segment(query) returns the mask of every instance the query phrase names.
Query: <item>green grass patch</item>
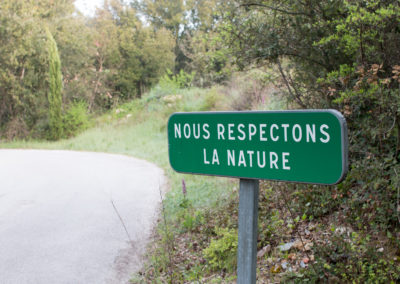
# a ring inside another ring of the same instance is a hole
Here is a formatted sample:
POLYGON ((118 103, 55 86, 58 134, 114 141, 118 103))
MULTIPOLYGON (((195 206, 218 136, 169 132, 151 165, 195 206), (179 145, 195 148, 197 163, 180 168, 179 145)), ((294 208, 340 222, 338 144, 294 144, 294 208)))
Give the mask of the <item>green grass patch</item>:
POLYGON ((188 111, 209 110, 216 106, 219 95, 216 89, 202 89, 192 88, 190 89, 179 89, 173 94, 164 95, 157 89, 140 99, 122 105, 97 118, 95 126, 73 138, 55 142, 43 141, 17 141, 0 144, 0 148, 41 149, 54 149, 101 152, 129 155, 152 162, 164 169, 170 185, 170 190, 166 196, 165 205, 169 218, 174 218, 182 208, 178 207, 183 198, 182 187, 182 180, 185 179, 187 190, 187 197, 195 208, 201 208, 215 205, 217 201, 226 198, 229 180, 225 178, 220 178, 179 174, 174 172, 169 165, 168 159, 167 122, 171 113, 178 111, 188 111))
POLYGON ((147 160, 164 169, 169 183, 169 190, 165 196, 163 204, 167 225, 166 229, 163 217, 158 227, 157 241, 150 253, 148 261, 142 275, 135 276, 136 282, 147 281, 158 283, 172 282, 177 283, 197 280, 206 277, 208 282, 234 281, 235 242, 233 238, 228 250, 221 244, 237 230, 237 181, 232 179, 194 175, 185 175, 174 172, 168 162, 167 121, 172 112, 233 110, 236 102, 230 98, 230 92, 216 87, 209 89, 188 88, 190 89, 168 88, 159 85, 142 98, 119 106, 92 121, 93 126, 75 137, 55 142, 41 141, 17 141, 0 144, 0 148, 45 149, 52 149, 103 152, 127 155, 147 160), (224 267, 219 264, 212 265, 211 260, 217 263, 223 263, 227 254, 232 261, 224 267), (214 274, 222 267, 222 275, 214 274), (215 256, 222 251, 220 259, 215 256), (185 194, 183 189, 185 183, 185 194))

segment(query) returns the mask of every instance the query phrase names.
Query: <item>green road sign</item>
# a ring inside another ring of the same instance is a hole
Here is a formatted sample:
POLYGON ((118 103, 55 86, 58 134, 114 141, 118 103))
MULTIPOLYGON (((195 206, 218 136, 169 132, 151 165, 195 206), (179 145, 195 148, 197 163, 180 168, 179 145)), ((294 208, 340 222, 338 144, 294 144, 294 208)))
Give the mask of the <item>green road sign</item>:
POLYGON ((320 184, 336 184, 344 178, 348 167, 348 146, 346 122, 343 116, 335 110, 306 110, 304 111, 266 111, 244 112, 207 112, 175 113, 170 118, 168 124, 169 157, 172 168, 178 172, 186 173, 256 179, 263 179, 320 184))

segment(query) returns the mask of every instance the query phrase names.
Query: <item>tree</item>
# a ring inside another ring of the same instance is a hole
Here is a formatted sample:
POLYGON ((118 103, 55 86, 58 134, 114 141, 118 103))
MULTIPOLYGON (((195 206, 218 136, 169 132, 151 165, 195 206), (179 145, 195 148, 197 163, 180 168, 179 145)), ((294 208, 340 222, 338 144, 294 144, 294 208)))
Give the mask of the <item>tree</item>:
POLYGON ((264 64, 265 62, 277 64, 288 92, 288 96, 300 106, 304 108, 313 102, 308 93, 317 91, 314 87, 317 79, 336 69, 341 64, 351 60, 347 54, 331 45, 322 48, 315 43, 335 32, 335 26, 331 20, 343 17, 344 4, 342 0, 326 1, 313 1, 286 1, 282 2, 270 1, 231 1, 225 4, 224 23, 222 34, 233 53, 238 66, 243 70, 251 62, 264 64), (290 59, 291 65, 286 68, 282 63, 282 59, 290 59))
MULTIPOLYGON (((393 232, 399 223, 395 214, 397 194, 394 188, 399 188, 400 156, 400 51, 400 5, 398 1, 340 1, 243 1, 227 1, 222 37, 226 38, 226 44, 229 45, 239 67, 244 68, 250 63, 267 64, 276 64, 281 76, 281 80, 287 91, 285 95, 293 108, 334 108, 339 110, 345 115, 349 131, 349 156, 352 167, 346 180, 338 189, 344 194, 352 194, 348 215, 351 221, 354 215, 351 211, 355 211, 361 227, 365 228, 371 226, 393 232)), ((324 188, 318 188, 320 192, 324 192, 324 188)))
POLYGON ((96 68, 99 75, 104 73, 105 81, 101 88, 108 87, 110 96, 124 100, 140 97, 145 89, 155 84, 160 77, 164 74, 167 69, 173 67, 174 56, 173 52, 174 42, 170 31, 163 28, 154 30, 150 27, 143 27, 141 22, 137 17, 137 13, 135 9, 125 5, 119 1, 105 2, 104 8, 98 11, 97 15, 94 21, 94 25, 98 33, 96 36, 97 54, 96 59, 96 68))
POLYGON ((76 101, 86 101, 93 109, 100 106, 95 104, 95 97, 94 92, 97 80, 94 68, 96 53, 95 38, 94 40, 95 31, 93 27, 89 25, 87 20, 82 16, 76 15, 72 16, 70 15, 58 19, 49 28, 56 42, 62 64, 61 69, 63 76, 63 102, 65 106, 76 101))
POLYGON ((180 48, 187 59, 185 65, 185 70, 196 73, 195 84, 202 86, 208 86, 214 83, 221 83, 229 77, 232 71, 228 51, 225 44, 222 40, 219 28, 222 22, 221 18, 224 2, 216 0, 192 0, 186 2, 188 7, 187 16, 187 23, 184 27, 180 42, 180 48))
POLYGON ((175 43, 170 31, 163 29, 155 31, 147 28, 142 31, 146 34, 144 40, 136 41, 140 54, 139 58, 140 62, 139 68, 140 72, 140 76, 138 81, 139 87, 137 88, 143 92, 142 87, 148 88, 157 83, 159 79, 165 74, 167 70, 173 69, 175 57, 174 50, 175 43))
MULTIPOLYGON (((275 64, 281 75, 281 81, 287 91, 283 93, 291 108, 336 108, 345 116, 348 128, 350 169, 346 179, 340 184, 331 188, 305 185, 288 185, 291 203, 288 207, 298 207, 296 214, 316 215, 317 208, 324 208, 319 214, 339 217, 361 235, 387 235, 392 246, 398 248, 398 243, 391 241, 398 236, 400 215, 395 213, 398 209, 400 181, 400 51, 400 2, 395 0, 349 1, 342 0, 324 1, 276 1, 227 1, 222 36, 231 50, 239 67, 244 69, 250 64, 275 64), (323 201, 324 194, 328 201, 323 201), (335 197, 330 195, 333 190, 335 197)), ((361 249, 348 248, 334 245, 332 249, 347 255, 357 251, 354 256, 337 262, 333 260, 331 251, 315 251, 319 259, 311 273, 310 279, 327 282, 333 279, 338 282, 365 282, 373 274, 379 274, 374 257, 375 240, 366 238, 361 249), (362 263, 362 267, 353 269, 362 263)), ((383 259, 388 268, 380 276, 394 281, 398 280, 398 264, 381 254, 378 259, 383 259)))
POLYGON ((190 0, 186 1, 178 0, 170 1, 139 0, 133 1, 133 5, 137 8, 139 12, 145 16, 155 30, 165 28, 171 32, 175 41, 175 60, 174 73, 178 74, 180 70, 184 70, 189 73, 196 72, 196 77, 195 81, 199 84, 203 86, 214 82, 221 82, 229 72, 226 72, 225 66, 229 66, 228 60, 218 38, 217 28, 220 18, 221 1, 217 0, 190 0))
POLYGON ((163 27, 157 28, 144 26, 138 17, 137 11, 120 0, 105 1, 104 9, 99 9, 94 19, 86 19, 74 9, 73 0, 43 0, 37 1, 5 0, 0 3, 0 136, 9 139, 31 137, 49 137, 56 139, 61 136, 59 123, 62 112, 61 104, 67 107, 82 101, 87 103, 89 110, 106 109, 121 101, 132 99, 142 95, 145 90, 153 85, 169 68, 173 68, 175 42, 171 31, 163 27), (63 94, 59 96, 61 87, 63 94), (47 33, 43 27, 48 27, 47 33))
POLYGON ((181 28, 186 23, 185 16, 187 8, 186 9, 185 1, 181 0, 174 0, 170 1, 166 0, 144 0, 142 1, 135 1, 135 6, 139 11, 143 13, 155 29, 165 28, 171 31, 176 41, 179 37, 181 28))
POLYGON ((178 72, 185 67, 185 63, 187 59, 180 48, 180 45, 182 32, 187 23, 187 11, 188 7, 186 2, 182 0, 145 0, 143 1, 133 1, 135 7, 143 14, 156 30, 164 28, 171 32, 175 41, 175 72, 178 72))
POLYGON ((0 2, 0 104, 0 127, 1 135, 9 139, 20 138, 27 136, 32 128, 41 120, 42 116, 39 110, 47 104, 46 91, 47 56, 43 30, 41 29, 39 20, 34 17, 33 9, 24 1, 10 1, 6 0, 0 2))
MULTIPOLYGON (((49 84, 48 80, 49 66, 48 42, 46 33, 43 27, 48 26, 55 39, 59 41, 58 48, 63 65, 63 70, 67 75, 65 79, 67 94, 73 93, 81 95, 81 93, 72 91, 70 86, 77 82, 76 70, 84 70, 83 74, 87 73, 91 58, 79 44, 84 45, 85 41, 80 42, 79 37, 84 39, 91 38, 76 31, 85 31, 84 26, 79 28, 79 18, 73 15, 74 10, 73 1, 55 0, 28 1, 16 0, 5 0, 0 2, 0 109, 0 135, 9 139, 22 138, 29 136, 38 137, 48 137, 49 124, 47 111, 48 107, 48 101, 47 96, 49 84)), ((66 102, 72 96, 67 96, 66 102)))
POLYGON ((52 35, 48 29, 46 29, 46 33, 48 42, 49 64, 49 87, 48 94, 49 110, 48 112, 49 116, 50 138, 55 140, 59 139, 62 135, 63 128, 62 113, 62 82, 61 65, 60 58, 58 52, 57 45, 52 35))

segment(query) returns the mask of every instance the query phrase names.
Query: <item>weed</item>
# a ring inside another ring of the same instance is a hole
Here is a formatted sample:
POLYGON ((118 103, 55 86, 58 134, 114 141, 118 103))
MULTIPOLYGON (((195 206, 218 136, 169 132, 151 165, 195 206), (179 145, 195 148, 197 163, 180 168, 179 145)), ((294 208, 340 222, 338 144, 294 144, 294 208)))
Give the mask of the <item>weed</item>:
POLYGON ((206 111, 213 110, 217 107, 218 98, 222 96, 221 95, 218 91, 216 87, 212 88, 205 94, 205 96, 204 102, 201 106, 199 110, 202 111, 206 111))
POLYGON ((195 76, 195 72, 189 73, 185 72, 182 68, 178 74, 173 74, 171 70, 167 69, 167 74, 163 76, 160 80, 159 85, 170 88, 179 89, 183 89, 191 87, 192 85, 193 80, 195 76))
POLYGON ((227 271, 233 271, 236 267, 237 257, 238 235, 237 230, 225 228, 220 228, 216 227, 215 231, 217 238, 211 241, 210 245, 205 249, 203 251, 204 256, 209 262, 210 267, 213 269, 223 269, 227 271))

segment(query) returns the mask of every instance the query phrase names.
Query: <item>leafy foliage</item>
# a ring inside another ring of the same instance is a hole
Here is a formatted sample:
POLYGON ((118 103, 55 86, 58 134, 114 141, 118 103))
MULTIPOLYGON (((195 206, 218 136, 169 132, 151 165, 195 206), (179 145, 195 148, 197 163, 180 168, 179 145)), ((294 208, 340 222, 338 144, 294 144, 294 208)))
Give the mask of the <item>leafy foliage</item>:
MULTIPOLYGON (((398 1, 246 1, 227 1, 222 33, 240 68, 245 69, 249 63, 276 65, 281 76, 282 83, 286 90, 286 98, 291 108, 336 108, 344 114, 348 125, 350 142, 349 157, 351 166, 347 179, 342 183, 332 188, 306 185, 288 185, 291 206, 294 216, 306 216, 320 220, 333 215, 362 234, 368 233, 374 236, 384 231, 388 241, 397 251, 400 243, 392 241, 400 236, 399 193, 400 130, 399 117, 400 83, 399 79, 400 45, 400 32, 399 28, 400 10, 398 1)), ((323 262, 316 273, 314 281, 325 275, 337 277, 336 281, 362 282, 369 278, 379 280, 397 281, 396 261, 374 254, 361 252, 349 258, 345 265, 335 265, 334 269, 331 261, 323 262)), ((373 241, 366 241, 362 247, 373 253, 373 241)), ((348 251, 344 244, 337 243, 340 250, 348 251)), ((326 254, 335 252, 333 247, 326 254)))
POLYGON ((339 235, 335 235, 331 238, 331 242, 323 247, 318 247, 317 250, 319 252, 313 269, 308 269, 301 274, 285 277, 285 281, 292 281, 296 283, 302 283, 306 281, 311 282, 344 282, 365 283, 397 283, 400 279, 400 270, 395 260, 390 259, 388 260, 384 258, 382 252, 376 252, 369 242, 369 237, 363 237, 353 232, 348 238, 339 235))
MULTIPOLYGON (((165 120, 172 112, 219 109, 261 109, 284 108, 282 101, 266 100, 276 93, 283 94, 287 108, 335 108, 345 115, 349 131, 351 167, 346 180, 333 187, 310 185, 283 185, 275 183, 266 185, 262 197, 268 205, 261 205, 259 249, 263 249, 296 238, 303 228, 319 223, 313 234, 320 229, 328 241, 310 251, 316 259, 313 265, 291 277, 290 281, 337 282, 398 281, 400 218, 399 204, 400 172, 400 7, 398 1, 364 1, 322 0, 299 1, 245 0, 223 1, 216 0, 132 1, 108 0, 92 19, 74 12, 73 0, 42 0, 38 1, 2 0, 0 6, 0 136, 8 139, 69 137, 88 126, 88 113, 119 107, 109 115, 123 124, 131 120, 153 120, 156 113, 160 120, 153 126, 160 138, 165 128, 165 120), (349 228, 356 234, 351 237, 338 235, 326 228, 336 222, 349 228), (203 92, 196 89, 184 90, 191 86, 210 86, 216 82, 226 84, 225 93, 216 87, 203 92), (284 192, 285 204, 271 197, 276 190, 284 192), (237 76, 237 68, 247 74, 237 76), (128 104, 120 104, 133 99, 139 99, 128 104), (225 101, 219 100, 224 95, 228 97, 225 101), (386 253, 377 251, 380 246, 386 253)), ((164 274, 177 281, 198 280, 205 265, 210 265, 211 270, 229 271, 234 267, 235 233, 235 218, 226 212, 237 212, 231 202, 215 217, 207 209, 194 206, 197 200, 184 198, 177 201, 171 198, 169 211, 177 210, 176 216, 181 225, 175 228, 181 238, 180 249, 186 253, 185 257, 175 250, 173 255, 182 263, 171 261, 171 231, 163 239, 169 249, 159 254, 162 264, 155 273, 164 274), (188 258, 189 252, 196 255, 195 262, 188 258)), ((271 251, 271 256, 297 262, 293 255, 271 251)), ((272 266, 268 277, 282 270, 282 266, 272 266)), ((132 140, 145 144, 137 134, 132 140)), ((272 264, 262 257, 261 261, 266 267, 272 264)), ((139 134, 148 132, 146 123, 139 134)))
POLYGON ((230 271, 236 268, 237 247, 238 243, 238 235, 237 230, 230 229, 216 228, 215 232, 218 238, 211 241, 209 247, 205 248, 203 251, 205 258, 209 260, 210 266, 214 269, 224 269, 230 271))
POLYGON ((173 52, 174 46, 174 42, 170 32, 162 28, 154 32, 150 27, 143 27, 134 9, 124 5, 118 1, 111 1, 110 5, 105 5, 104 9, 100 10, 94 20, 95 27, 98 32, 95 43, 97 49, 95 66, 96 66, 97 85, 95 90, 98 97, 116 102, 119 100, 125 101, 142 95, 145 89, 155 84, 161 76, 165 73, 167 69, 173 67, 174 56, 173 52))
POLYGON ((1 1, 0 6, 0 60, 1 64, 0 73, 0 124, 2 132, 10 139, 17 138, 28 134, 33 125, 43 116, 47 116, 47 111, 40 113, 41 108, 46 108, 47 102, 46 89, 48 69, 48 53, 46 52, 45 35, 39 27, 38 23, 30 19, 35 15, 24 1, 1 1), (11 131, 7 131, 9 127, 11 131))
POLYGON ((142 1, 134 0, 134 5, 146 18, 153 25, 156 30, 164 28, 171 32, 175 41, 175 62, 173 70, 173 74, 178 74, 182 69, 186 72, 190 73, 196 71, 196 76, 194 82, 197 86, 209 86, 213 83, 218 82, 220 83, 229 78, 231 71, 231 67, 228 52, 218 33, 218 28, 221 12, 223 9, 221 5, 223 1, 215 0, 194 0, 184 1, 180 0, 166 1, 160 1, 148 0, 142 1))
POLYGON ((174 54, 175 42, 170 31, 163 28, 155 30, 142 24, 135 9, 119 0, 106 1, 104 7, 98 11, 94 18, 86 18, 75 11, 73 1, 50 0, 30 1, 12 1, 6 0, 0 2, 0 53, 0 93, 0 135, 9 139, 34 137, 56 139, 60 137, 62 112, 51 106, 62 103, 68 110, 68 105, 78 101, 86 101, 91 112, 107 109, 121 102, 141 96, 149 88, 155 84, 168 68, 174 69, 174 54), (49 76, 50 65, 49 50, 46 31, 44 27, 48 27, 58 50, 62 79, 49 76), (62 85, 61 99, 52 100, 59 96, 47 95, 62 85), (46 109, 51 109, 51 116, 47 113, 46 109))
POLYGON ((88 128, 90 124, 88 113, 88 106, 86 102, 82 101, 78 101, 71 104, 69 106, 63 117, 64 137, 69 137, 74 136, 80 132, 88 128))
MULTIPOLYGON (((278 4, 274 1, 234 1, 228 3, 223 30, 239 65, 243 67, 245 62, 260 62, 276 63, 287 91, 287 99, 292 103, 292 107, 313 108, 336 108, 346 116, 350 138, 350 162, 352 167, 346 182, 337 188, 346 196, 354 192, 352 209, 363 207, 369 209, 362 212, 358 211, 360 219, 372 221, 366 211, 378 213, 380 221, 374 224, 388 230, 398 230, 397 219, 393 213, 395 209, 398 165, 400 149, 399 104, 400 99, 398 74, 400 58, 399 23, 400 10, 398 1, 313 1, 309 2, 287 1, 278 4)), ((318 186, 310 191, 313 200, 325 195, 326 189, 318 186)), ((310 188, 304 185, 301 192, 307 192, 310 188)))
POLYGON ((178 74, 174 75, 171 70, 168 69, 166 74, 161 78, 159 84, 164 86, 168 86, 174 89, 182 89, 186 88, 191 87, 195 74, 195 72, 190 73, 192 74, 187 73, 183 70, 181 70, 178 74))

